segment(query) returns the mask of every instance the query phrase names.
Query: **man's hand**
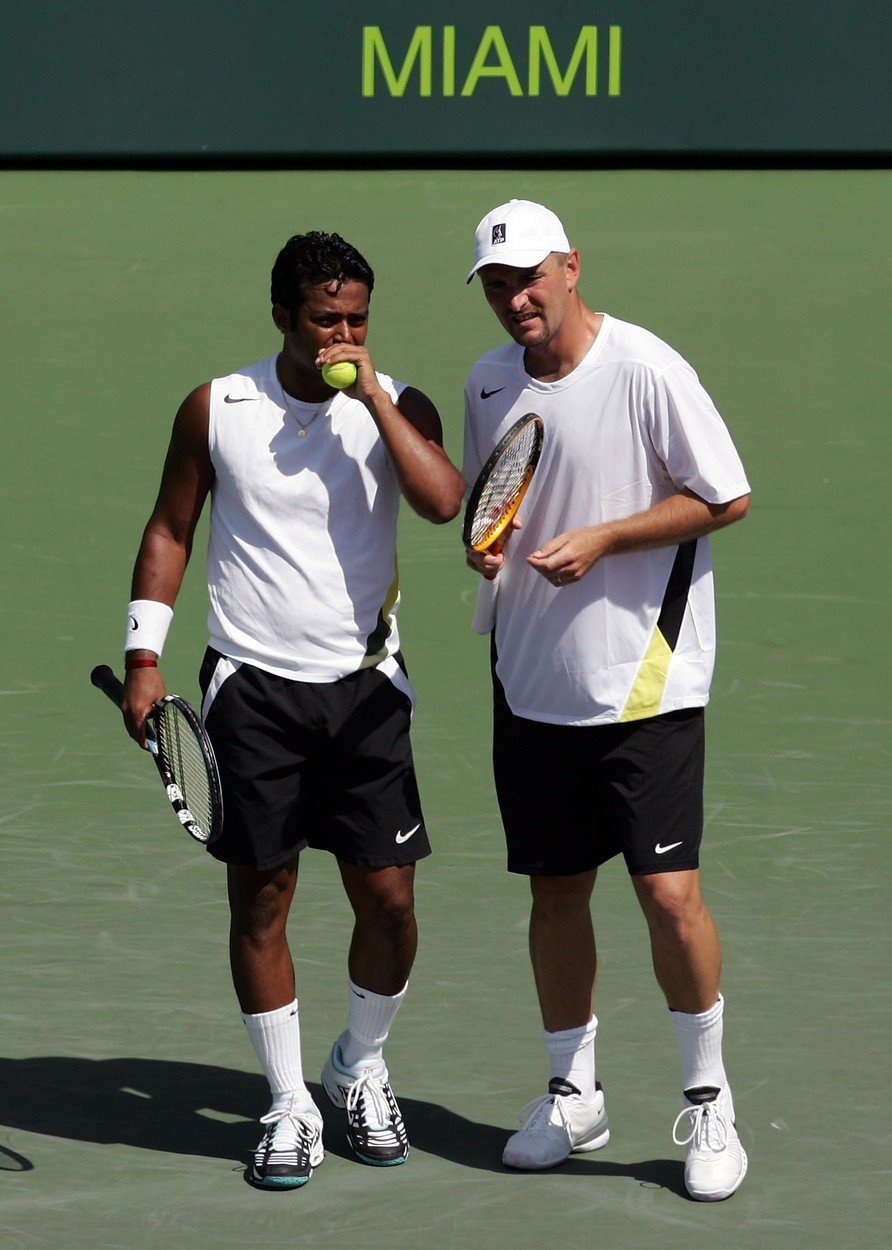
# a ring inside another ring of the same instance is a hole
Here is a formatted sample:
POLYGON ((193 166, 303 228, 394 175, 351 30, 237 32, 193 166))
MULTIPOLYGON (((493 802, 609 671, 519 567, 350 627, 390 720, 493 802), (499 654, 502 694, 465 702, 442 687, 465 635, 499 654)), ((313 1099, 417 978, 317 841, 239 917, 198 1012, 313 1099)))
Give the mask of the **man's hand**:
POLYGON ((489 548, 482 552, 471 549, 466 550, 466 561, 468 566, 489 581, 495 580, 505 561, 504 550, 513 532, 522 529, 523 525, 522 518, 516 514, 508 528, 489 548))
POLYGON ((123 703, 121 708, 128 734, 144 749, 148 749, 146 738, 146 719, 157 701, 166 694, 165 685, 157 667, 136 668, 125 674, 123 703))
POLYGON ((546 543, 527 557, 527 563, 554 586, 559 587, 578 582, 602 556, 608 552, 611 540, 611 531, 608 525, 596 525, 590 527, 564 532, 546 543))
POLYGON ((542 545, 528 557, 528 563, 555 587, 577 583, 603 556, 652 549, 697 539, 743 518, 749 508, 749 494, 719 505, 708 503, 688 489, 684 488, 649 508, 626 518, 562 533, 542 545))
POLYGON ((370 354, 366 348, 352 343, 342 342, 335 342, 320 350, 315 359, 315 364, 321 369, 323 365, 346 361, 353 363, 357 369, 357 379, 352 385, 343 389, 343 393, 364 403, 374 400, 383 393, 370 354))

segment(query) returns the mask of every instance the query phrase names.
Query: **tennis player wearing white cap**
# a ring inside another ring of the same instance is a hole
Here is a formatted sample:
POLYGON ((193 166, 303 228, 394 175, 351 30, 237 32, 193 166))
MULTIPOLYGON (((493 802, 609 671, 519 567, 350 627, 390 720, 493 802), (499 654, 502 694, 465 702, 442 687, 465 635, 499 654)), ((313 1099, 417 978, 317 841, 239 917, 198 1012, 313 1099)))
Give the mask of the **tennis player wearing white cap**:
POLYGON ((713 579, 708 535, 747 513, 750 485, 724 423, 689 363, 652 333, 586 306, 579 296, 580 258, 555 214, 540 204, 514 199, 488 213, 478 225, 469 283, 478 274, 487 301, 511 340, 475 363, 466 385, 465 480, 473 481, 489 451, 517 418, 533 410, 544 420, 543 454, 522 510, 523 520, 500 553, 469 553, 468 562, 482 577, 474 629, 492 634, 495 784, 507 841, 509 870, 529 876, 532 896, 530 949, 551 1072, 548 1091, 527 1106, 502 1155, 505 1165, 539 1170, 562 1162, 571 1152, 599 1149, 610 1139, 604 1093, 596 1077, 594 992, 597 964, 590 903, 598 867, 622 853, 649 930, 654 968, 681 1046, 683 1102, 672 1134, 686 1148, 685 1183, 690 1196, 707 1202, 727 1198, 741 1185, 747 1167, 722 1054, 724 1000, 719 991, 721 955, 717 932, 700 892, 699 856, 703 819, 704 718, 715 652, 713 579))

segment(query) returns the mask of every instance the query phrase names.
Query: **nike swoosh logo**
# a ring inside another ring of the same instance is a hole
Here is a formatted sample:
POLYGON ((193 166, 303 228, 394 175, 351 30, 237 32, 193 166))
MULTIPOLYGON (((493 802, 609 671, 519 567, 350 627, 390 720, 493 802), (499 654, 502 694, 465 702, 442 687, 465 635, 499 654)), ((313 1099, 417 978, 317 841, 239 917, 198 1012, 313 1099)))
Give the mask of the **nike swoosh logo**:
POLYGON ((487 391, 485 388, 481 388, 480 394, 480 398, 485 400, 505 389, 503 385, 502 387, 487 391))
POLYGON ((396 844, 401 844, 409 840, 421 826, 420 821, 416 826, 405 834, 403 834, 400 830, 395 837, 396 844))
POLYGON ((136 631, 138 628, 138 623, 134 616, 130 615, 128 619, 129 621, 129 627, 131 631, 136 631))
POLYGON ((682 845, 682 841, 678 841, 678 842, 664 846, 659 843, 655 845, 655 852, 659 855, 663 854, 682 845))
POLYGON ((229 404, 245 402, 257 402, 258 397, 234 397, 227 394, 224 398, 224 402, 229 404))

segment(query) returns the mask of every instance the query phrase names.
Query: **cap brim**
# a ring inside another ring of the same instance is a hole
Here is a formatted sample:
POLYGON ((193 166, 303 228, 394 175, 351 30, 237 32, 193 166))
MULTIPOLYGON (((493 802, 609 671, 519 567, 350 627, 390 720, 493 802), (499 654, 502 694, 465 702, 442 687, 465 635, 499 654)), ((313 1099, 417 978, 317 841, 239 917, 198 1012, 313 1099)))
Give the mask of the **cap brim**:
POLYGON ((478 270, 490 264, 499 264, 514 268, 522 269, 535 267, 556 249, 548 247, 544 251, 540 249, 507 251, 503 249, 489 252, 475 263, 466 280, 466 284, 471 282, 478 270))

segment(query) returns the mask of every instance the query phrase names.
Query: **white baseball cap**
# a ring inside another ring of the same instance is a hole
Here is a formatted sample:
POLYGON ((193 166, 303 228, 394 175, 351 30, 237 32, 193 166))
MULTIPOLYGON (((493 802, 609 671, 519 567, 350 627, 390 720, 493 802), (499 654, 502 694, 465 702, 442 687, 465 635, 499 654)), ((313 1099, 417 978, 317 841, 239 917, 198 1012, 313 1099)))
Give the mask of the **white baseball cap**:
POLYGON ((473 266, 467 278, 468 284, 483 265, 502 264, 519 268, 529 268, 537 265, 552 252, 567 253, 571 248, 561 221, 552 211, 535 202, 513 199, 489 212, 477 225, 473 266))

